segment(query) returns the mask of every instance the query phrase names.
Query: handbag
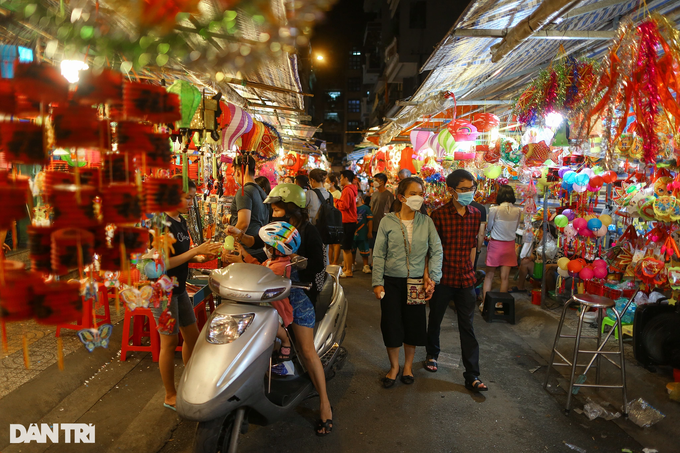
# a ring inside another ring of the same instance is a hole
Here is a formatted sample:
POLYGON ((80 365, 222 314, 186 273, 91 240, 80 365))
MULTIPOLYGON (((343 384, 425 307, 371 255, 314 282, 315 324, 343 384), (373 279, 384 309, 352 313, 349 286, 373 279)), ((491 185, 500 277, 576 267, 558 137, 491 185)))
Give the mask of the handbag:
POLYGON ((403 235, 407 266, 407 305, 422 305, 426 304, 426 293, 424 285, 424 278, 410 278, 410 260, 411 246, 406 237, 403 225, 400 218, 400 227, 403 235))

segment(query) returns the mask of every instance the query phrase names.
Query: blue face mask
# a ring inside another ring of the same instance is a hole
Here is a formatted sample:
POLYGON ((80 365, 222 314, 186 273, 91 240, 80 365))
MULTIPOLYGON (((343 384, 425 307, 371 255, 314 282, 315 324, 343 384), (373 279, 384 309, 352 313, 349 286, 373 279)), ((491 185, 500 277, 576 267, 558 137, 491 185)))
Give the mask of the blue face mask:
POLYGON ((473 200, 474 196, 474 192, 467 192, 465 193, 457 193, 457 202, 463 206, 466 206, 470 204, 473 200))

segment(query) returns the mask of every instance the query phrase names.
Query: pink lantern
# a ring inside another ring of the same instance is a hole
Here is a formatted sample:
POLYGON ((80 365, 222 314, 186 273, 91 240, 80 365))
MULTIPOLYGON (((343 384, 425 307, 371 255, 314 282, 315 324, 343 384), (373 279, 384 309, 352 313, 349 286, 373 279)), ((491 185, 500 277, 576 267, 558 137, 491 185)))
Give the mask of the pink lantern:
POLYGON ((595 275, 594 269, 589 266, 582 268, 579 273, 579 277, 584 280, 591 280, 595 275))
POLYGON ((479 134, 477 128, 473 124, 466 120, 458 119, 451 123, 449 123, 447 127, 453 136, 456 142, 475 141, 479 134))
POLYGON ((594 232, 594 235, 599 238, 600 237, 604 237, 607 233, 607 226, 603 224, 598 230, 594 232))
POLYGON ((587 227, 587 221, 583 218, 577 218, 573 220, 573 225, 576 230, 580 230, 588 228, 587 227))
POLYGON ((592 233, 594 232, 587 228, 586 228, 585 229, 579 230, 579 233, 582 237, 587 238, 596 236, 592 233))
POLYGON ((606 278, 608 274, 607 268, 606 266, 604 267, 595 267, 594 270, 594 277, 597 278, 601 279, 606 278))
POLYGON ((605 260, 601 259, 597 259, 592 262, 593 266, 597 268, 598 267, 604 267, 605 269, 607 268, 607 264, 605 260))
POLYGON ((431 136, 435 136, 433 132, 414 129, 410 133, 410 139, 414 152, 417 153, 427 144, 431 136))
POLYGON ((228 124, 222 131, 222 145, 224 150, 230 150, 234 145, 237 139, 241 137, 244 134, 250 131, 253 126, 253 120, 250 114, 233 104, 229 103, 228 106, 228 124))

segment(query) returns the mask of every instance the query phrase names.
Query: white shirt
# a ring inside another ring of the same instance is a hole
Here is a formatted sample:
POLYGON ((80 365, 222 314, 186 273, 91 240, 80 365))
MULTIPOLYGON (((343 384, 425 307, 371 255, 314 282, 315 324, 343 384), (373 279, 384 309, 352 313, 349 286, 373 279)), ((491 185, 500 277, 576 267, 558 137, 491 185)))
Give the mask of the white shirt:
POLYGON ((410 244, 412 242, 413 230, 413 219, 409 220, 401 220, 401 222, 405 225, 406 229, 407 237, 410 244))
POLYGON ((520 223, 522 213, 522 209, 508 202, 504 202, 499 206, 494 206, 490 208, 487 230, 490 234, 491 239, 499 241, 515 241, 516 235, 516 231, 520 223))

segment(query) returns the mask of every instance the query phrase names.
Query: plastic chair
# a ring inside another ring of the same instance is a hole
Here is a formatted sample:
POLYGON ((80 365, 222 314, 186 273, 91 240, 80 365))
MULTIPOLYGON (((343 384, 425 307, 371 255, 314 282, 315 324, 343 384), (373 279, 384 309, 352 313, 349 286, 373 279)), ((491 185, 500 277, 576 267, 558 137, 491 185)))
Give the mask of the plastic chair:
POLYGON ((160 350, 160 338, 155 320, 153 314, 149 308, 138 308, 131 312, 126 305, 123 329, 121 351, 121 361, 125 361, 127 352, 135 351, 146 352, 151 352, 153 361, 158 362, 160 350), (142 345, 141 341, 143 337, 150 337, 150 345, 142 345), (130 324, 134 317, 132 334, 130 334, 130 324))
POLYGON ((55 336, 59 338, 61 329, 71 329, 75 330, 90 329, 94 327, 96 320, 96 325, 107 324, 111 324, 109 300, 108 295, 108 289, 103 284, 99 284, 98 291, 99 295, 100 305, 104 307, 104 315, 98 315, 93 312, 93 299, 83 300, 83 316, 81 322, 78 324, 66 323, 57 325, 55 336))

